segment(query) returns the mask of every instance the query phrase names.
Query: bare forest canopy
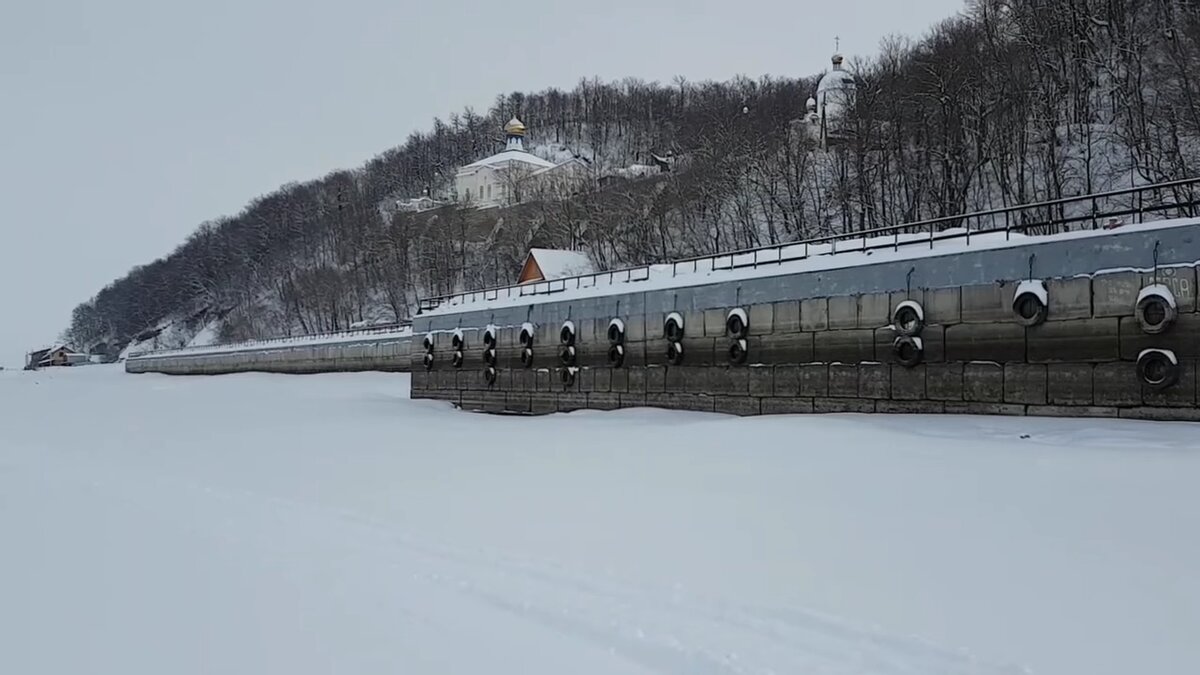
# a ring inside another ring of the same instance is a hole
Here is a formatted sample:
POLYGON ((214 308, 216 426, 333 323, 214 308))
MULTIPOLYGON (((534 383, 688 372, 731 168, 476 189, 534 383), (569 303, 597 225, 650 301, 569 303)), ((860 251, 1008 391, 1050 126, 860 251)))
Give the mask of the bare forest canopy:
POLYGON ((874 56, 849 60, 858 94, 848 119, 853 131, 849 142, 825 152, 796 128, 818 78, 656 83, 581 81, 575 90, 501 95, 486 116, 466 109, 352 171, 338 171, 311 182, 287 185, 248 204, 242 212, 205 223, 171 255, 135 269, 75 309, 67 335, 73 345, 120 344, 172 320, 193 331, 217 319, 223 340, 345 329, 354 321, 403 319, 419 296, 512 281, 529 246, 583 248, 603 267, 651 262, 1107 189, 1197 175, 1200 162, 1200 0, 977 0, 918 40, 888 38, 874 56), (499 149, 501 125, 515 113, 530 127, 532 145, 558 144, 589 160, 596 179, 569 195, 546 194, 511 208, 474 210, 449 206, 415 214, 386 208, 398 199, 446 192, 457 168, 499 149), (598 180, 612 169, 651 161, 652 153, 677 157, 673 171, 635 180, 598 180))

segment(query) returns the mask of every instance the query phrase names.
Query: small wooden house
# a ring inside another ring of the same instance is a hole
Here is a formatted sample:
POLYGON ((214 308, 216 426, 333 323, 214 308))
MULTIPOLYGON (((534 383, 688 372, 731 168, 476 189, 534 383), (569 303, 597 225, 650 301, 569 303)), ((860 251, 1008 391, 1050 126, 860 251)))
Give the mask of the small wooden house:
POLYGON ((517 284, 523 284, 583 275, 595 273, 596 268, 586 253, 578 251, 532 248, 529 252, 521 270, 517 284))
POLYGON ((33 351, 27 355, 25 368, 30 370, 43 367, 58 366, 70 366, 89 363, 89 355, 76 352, 66 345, 55 345, 48 348, 33 351))

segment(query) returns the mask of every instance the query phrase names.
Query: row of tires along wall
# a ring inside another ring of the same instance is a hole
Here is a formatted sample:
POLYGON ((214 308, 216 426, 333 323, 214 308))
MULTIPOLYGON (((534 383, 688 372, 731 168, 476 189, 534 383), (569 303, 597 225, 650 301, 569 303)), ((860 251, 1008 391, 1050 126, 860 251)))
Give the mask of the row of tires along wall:
POLYGON ((410 362, 409 349, 412 338, 391 336, 367 341, 279 347, 229 352, 201 353, 183 353, 134 357, 126 360, 126 371, 132 373, 153 372, 178 375, 224 374, 243 372, 266 372, 298 374, 369 371, 408 372, 410 362))
POLYGON ((969 412, 1015 414, 1055 414, 1197 419, 1197 361, 1200 357, 1200 318, 1196 305, 1196 268, 1176 267, 1145 274, 1123 273, 1064 279, 817 298, 738 307, 515 326, 469 325, 473 312, 458 330, 433 332, 413 348, 413 396, 449 400, 467 409, 532 413, 591 408, 649 406, 746 414, 823 411, 969 412), (614 320, 620 322, 621 339, 613 340, 614 320), (621 346, 620 363, 613 359, 613 347, 621 346))

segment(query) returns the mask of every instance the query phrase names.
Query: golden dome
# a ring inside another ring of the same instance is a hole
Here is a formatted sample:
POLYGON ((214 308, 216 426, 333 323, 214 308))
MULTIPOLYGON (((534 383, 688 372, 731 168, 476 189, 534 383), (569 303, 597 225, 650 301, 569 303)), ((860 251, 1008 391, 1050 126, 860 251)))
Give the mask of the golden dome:
POLYGON ((527 130, 525 126, 518 118, 514 116, 510 120, 504 127, 506 134, 510 136, 524 136, 527 130))

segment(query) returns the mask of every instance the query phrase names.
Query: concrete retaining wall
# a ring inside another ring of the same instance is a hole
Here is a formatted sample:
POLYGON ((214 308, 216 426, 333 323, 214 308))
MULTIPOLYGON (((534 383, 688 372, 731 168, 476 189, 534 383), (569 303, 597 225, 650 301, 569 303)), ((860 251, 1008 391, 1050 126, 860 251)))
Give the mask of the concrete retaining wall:
POLYGON ((383 371, 408 372, 410 363, 409 346, 412 338, 389 336, 365 337, 361 340, 325 343, 268 345, 257 348, 232 351, 222 349, 171 352, 132 357, 125 361, 126 371, 130 373, 154 372, 179 375, 222 374, 251 371, 302 374, 328 372, 361 371, 383 371))
POLYGON ((448 400, 471 410, 524 413, 645 406, 742 414, 813 412, 903 412, 1061 415, 1200 420, 1197 396, 1200 326, 1196 297, 1200 224, 1021 242, 1012 246, 687 287, 431 314, 414 320, 415 346, 412 350, 412 397, 448 400), (925 315, 922 362, 910 368, 897 362, 891 316, 898 303, 908 300, 922 304, 925 315), (1178 301, 1179 318, 1165 333, 1145 334, 1133 312, 1140 288, 1156 281, 1171 288, 1178 301), (1137 356, 1146 348, 1171 349, 1179 359, 1180 381, 1161 391, 1145 386, 1136 371, 1137 356), (1012 308, 1014 289, 1031 275, 1046 282, 1048 314, 1040 325, 1022 326, 1012 308), (725 321, 729 309, 744 308, 749 320, 746 364, 731 365, 725 321), (682 364, 668 365, 664 319, 677 311, 685 322, 682 364), (574 380, 564 384, 558 331, 568 319, 577 327, 574 380), (609 364, 607 326, 614 317, 625 321, 625 359, 619 368, 609 364), (494 383, 485 381, 483 329, 498 326, 494 383), (535 327, 531 367, 522 365, 518 335, 525 322, 535 327), (464 338, 462 365, 453 366, 451 340, 457 330, 464 338), (426 370, 421 339, 428 332, 434 339, 432 368, 426 370))

